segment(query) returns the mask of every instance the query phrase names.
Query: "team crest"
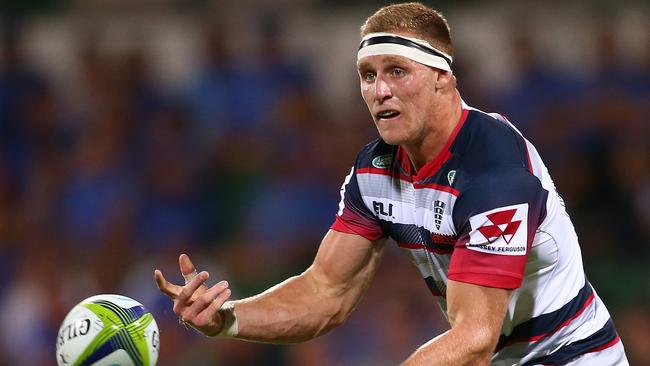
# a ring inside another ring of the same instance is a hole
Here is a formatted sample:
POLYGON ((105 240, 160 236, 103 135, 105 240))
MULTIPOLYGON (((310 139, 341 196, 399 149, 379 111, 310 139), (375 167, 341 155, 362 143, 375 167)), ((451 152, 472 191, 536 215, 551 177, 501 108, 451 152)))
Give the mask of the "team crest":
POLYGON ((448 181, 450 186, 453 185, 454 179, 455 179, 456 171, 454 170, 452 170, 448 172, 447 177, 448 181))

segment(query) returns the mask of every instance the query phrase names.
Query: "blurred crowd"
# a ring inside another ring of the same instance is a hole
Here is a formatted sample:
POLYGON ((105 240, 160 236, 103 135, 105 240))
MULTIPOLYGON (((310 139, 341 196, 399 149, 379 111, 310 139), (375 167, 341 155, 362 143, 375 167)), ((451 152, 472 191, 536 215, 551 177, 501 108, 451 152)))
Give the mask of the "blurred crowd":
MULTIPOLYGON (((62 86, 25 56, 21 24, 4 27, 0 44, 0 279, 4 284, 0 289, 0 365, 53 365, 55 340, 60 323, 71 307, 86 297, 101 293, 121 293, 142 302, 153 312, 161 332, 160 365, 391 365, 408 356, 417 346, 448 327, 415 267, 393 247, 389 248, 380 272, 348 324, 319 339, 293 347, 208 339, 178 326, 169 299, 158 293, 152 275, 155 267, 179 283, 177 255, 187 252, 198 267, 211 271, 211 278, 228 278, 235 298, 249 296, 307 268, 338 208, 339 188, 358 150, 377 134, 360 97, 335 110, 320 100, 311 59, 294 55, 283 42, 282 19, 267 19, 259 24, 259 45, 263 58, 241 60, 233 55, 225 29, 213 24, 201 25, 200 65, 185 86, 171 91, 160 87, 152 72, 150 55, 138 48, 119 54, 104 54, 91 35, 74 47, 76 64, 73 77, 62 86)), ((588 276, 612 312, 633 365, 649 364, 650 306, 650 128, 650 39, 636 46, 643 48, 642 62, 627 63, 616 56, 620 45, 611 27, 593 29, 595 67, 576 74, 550 64, 527 29, 514 30, 509 49, 515 82, 504 90, 490 90, 458 60, 459 90, 470 105, 504 114, 537 146, 566 202, 580 238, 588 276)))

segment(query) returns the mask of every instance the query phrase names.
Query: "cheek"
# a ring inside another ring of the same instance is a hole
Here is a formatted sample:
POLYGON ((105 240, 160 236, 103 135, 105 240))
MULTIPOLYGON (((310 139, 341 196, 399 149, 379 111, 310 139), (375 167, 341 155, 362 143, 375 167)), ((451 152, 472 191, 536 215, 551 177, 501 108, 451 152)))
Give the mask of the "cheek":
POLYGON ((409 115, 417 119, 421 119, 424 115, 428 114, 432 100, 432 96, 425 91, 421 91, 412 93, 406 97, 408 101, 406 107, 409 115))
POLYGON ((365 99, 368 94, 369 96, 372 92, 372 89, 373 85, 368 83, 360 83, 360 89, 362 94, 364 98, 365 99))
POLYGON ((374 92, 373 87, 372 85, 365 84, 361 84, 360 91, 361 89, 361 94, 364 100, 368 106, 370 108, 371 104, 374 92))

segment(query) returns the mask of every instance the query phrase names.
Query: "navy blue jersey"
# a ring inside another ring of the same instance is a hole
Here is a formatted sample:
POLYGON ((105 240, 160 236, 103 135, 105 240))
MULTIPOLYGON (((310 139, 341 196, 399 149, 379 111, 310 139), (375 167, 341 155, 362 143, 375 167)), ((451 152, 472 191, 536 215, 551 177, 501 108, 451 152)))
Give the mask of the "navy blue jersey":
MULTIPOLYGON (((503 116, 481 112, 464 104, 462 117, 449 140, 438 156, 416 171, 402 147, 388 145, 379 138, 363 148, 341 189, 342 197, 333 230, 360 235, 372 241, 388 237, 392 238, 418 268, 432 293, 446 315, 446 287, 449 279, 483 286, 514 289, 502 330, 502 334, 492 364, 559 364, 591 352, 602 351, 621 342, 607 310, 585 278, 577 236, 548 172, 535 148, 503 116)), ((621 346, 615 356, 625 359, 621 346)))

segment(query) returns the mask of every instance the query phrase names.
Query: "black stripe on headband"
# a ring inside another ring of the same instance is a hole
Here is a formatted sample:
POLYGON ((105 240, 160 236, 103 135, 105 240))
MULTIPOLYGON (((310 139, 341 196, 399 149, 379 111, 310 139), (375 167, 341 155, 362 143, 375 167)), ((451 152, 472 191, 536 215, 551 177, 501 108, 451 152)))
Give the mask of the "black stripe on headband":
POLYGON ((392 43, 414 48, 429 54, 443 58, 451 67, 452 61, 449 57, 436 50, 422 45, 407 39, 401 37, 386 35, 382 35, 380 36, 375 36, 363 41, 359 46, 359 50, 365 47, 372 45, 384 43, 392 43))

